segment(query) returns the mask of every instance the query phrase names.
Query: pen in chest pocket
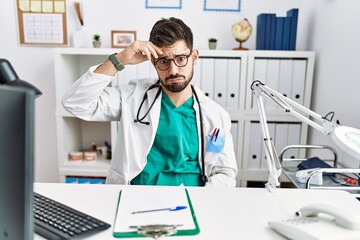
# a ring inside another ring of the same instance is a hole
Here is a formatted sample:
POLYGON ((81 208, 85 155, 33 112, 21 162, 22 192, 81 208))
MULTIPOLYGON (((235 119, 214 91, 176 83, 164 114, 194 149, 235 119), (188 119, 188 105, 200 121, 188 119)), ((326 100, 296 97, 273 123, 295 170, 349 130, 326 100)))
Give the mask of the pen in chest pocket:
POLYGON ((211 140, 212 142, 214 139, 215 143, 217 139, 220 131, 220 129, 216 128, 215 128, 212 134, 211 140))

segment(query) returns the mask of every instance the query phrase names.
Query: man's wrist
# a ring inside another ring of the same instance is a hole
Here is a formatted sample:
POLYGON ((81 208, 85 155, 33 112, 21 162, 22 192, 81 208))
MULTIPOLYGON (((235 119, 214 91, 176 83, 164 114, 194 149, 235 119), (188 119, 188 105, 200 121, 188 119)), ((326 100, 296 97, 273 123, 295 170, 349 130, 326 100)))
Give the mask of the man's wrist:
POLYGON ((118 71, 120 71, 124 69, 125 67, 125 66, 121 64, 119 60, 117 58, 117 56, 116 58, 117 53, 115 53, 111 55, 110 54, 109 59, 110 61, 118 71))

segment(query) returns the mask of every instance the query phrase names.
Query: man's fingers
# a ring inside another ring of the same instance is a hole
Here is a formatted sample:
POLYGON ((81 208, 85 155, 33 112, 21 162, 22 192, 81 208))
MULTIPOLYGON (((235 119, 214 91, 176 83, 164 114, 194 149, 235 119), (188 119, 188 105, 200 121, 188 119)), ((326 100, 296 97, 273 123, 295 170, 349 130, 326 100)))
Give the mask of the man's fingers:
POLYGON ((159 58, 158 57, 158 55, 162 55, 163 54, 162 49, 157 46, 151 42, 149 42, 150 47, 151 46, 150 50, 155 59, 159 58))
POLYGON ((140 49, 140 52, 142 56, 146 56, 147 59, 151 60, 151 53, 149 49, 145 47, 145 49, 144 47, 141 51, 140 49))

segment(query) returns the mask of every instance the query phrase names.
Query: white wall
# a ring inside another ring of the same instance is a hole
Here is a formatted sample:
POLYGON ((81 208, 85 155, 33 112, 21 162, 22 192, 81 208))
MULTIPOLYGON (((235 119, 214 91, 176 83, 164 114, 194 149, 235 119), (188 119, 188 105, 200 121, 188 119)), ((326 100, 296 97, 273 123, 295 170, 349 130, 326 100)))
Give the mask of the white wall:
MULTIPOLYGON (((355 0, 342 1, 338 0, 323 0, 319 1, 314 1, 314 11, 311 17, 313 22, 309 31, 309 47, 317 52, 314 88, 312 102, 313 109, 320 114, 323 115, 333 110, 336 114, 334 119, 339 119, 341 125, 350 126, 360 129, 360 70, 358 56, 360 53, 360 16, 357 10, 360 8, 360 2, 355 0)), ((310 139, 312 143, 326 143, 333 146, 331 139, 311 130, 310 139)), ((338 149, 340 157, 339 160, 344 162, 353 167, 359 167, 359 163, 355 161, 349 164, 348 156, 338 149)))
MULTIPOLYGON (((126 1, 122 0, 83 0, 85 24, 87 30, 90 35, 97 33, 102 35, 103 47, 110 47, 110 30, 136 30, 138 39, 148 39, 148 35, 154 22, 163 17, 173 16, 182 18, 193 30, 195 47, 201 49, 207 49, 207 39, 211 37, 219 38, 218 49, 233 49, 238 44, 231 35, 231 25, 240 18, 248 18, 253 25, 253 34, 245 45, 251 49, 255 48, 256 15, 262 12, 271 12, 284 16, 289 8, 300 8, 297 44, 297 50, 313 50, 317 52, 313 97, 313 110, 323 115, 330 111, 334 110, 344 125, 360 128, 360 114, 356 111, 360 106, 360 96, 356 93, 360 86, 357 58, 360 48, 359 44, 360 28, 356 25, 360 20, 356 11, 360 6, 360 2, 353 0, 344 1, 338 0, 319 0, 315 1, 297 0, 242 0, 242 9, 240 13, 203 12, 203 0, 183 0, 183 6, 181 10, 145 10, 145 0, 126 1)), ((1 34, 0 47, 0 57, 8 59, 12 64, 21 78, 32 83, 43 91, 43 95, 36 100, 36 123, 35 180, 39 182, 58 182, 55 119, 54 71, 52 47, 33 47, 19 46, 18 41, 15 1, 3 1, 0 11, 0 30, 1 34)), ((68 0, 68 25, 70 37, 79 27, 72 6, 72 0, 68 0)), ((329 139, 315 132, 311 134, 310 143, 332 143, 329 139)))

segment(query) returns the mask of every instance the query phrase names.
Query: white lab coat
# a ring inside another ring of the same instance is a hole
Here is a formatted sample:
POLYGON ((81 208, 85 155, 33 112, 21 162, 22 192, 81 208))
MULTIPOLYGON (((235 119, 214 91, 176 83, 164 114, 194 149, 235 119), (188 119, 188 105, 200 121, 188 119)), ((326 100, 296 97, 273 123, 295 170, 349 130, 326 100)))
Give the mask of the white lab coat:
MULTIPOLYGON (((153 144, 159 121, 161 102, 161 93, 154 104, 149 114, 143 121, 150 121, 150 125, 146 125, 134 122, 141 102, 146 91, 149 87, 157 81, 156 79, 145 79, 133 81, 128 85, 117 86, 113 87, 108 86, 114 78, 102 74, 92 73, 97 66, 93 66, 79 79, 72 86, 64 95, 62 101, 63 106, 72 114, 82 119, 90 121, 120 121, 115 148, 113 148, 112 159, 107 178, 107 183, 127 184, 143 170, 147 162, 147 156, 153 144)), ((209 98, 204 95, 204 93, 195 86, 195 89, 198 96, 202 111, 203 117, 205 156, 205 173, 208 179, 206 186, 235 186, 235 179, 237 172, 236 162, 232 137, 230 132, 231 122, 229 114, 219 105, 209 98), (210 152, 206 150, 209 140, 214 128, 220 128, 220 138, 224 138, 225 142, 223 150, 219 153, 210 152)), ((140 117, 144 116, 150 105, 154 100, 158 87, 147 91, 148 98, 144 103, 140 113, 140 117)), ((199 114, 199 106, 195 100, 194 107, 196 114, 197 124, 199 139, 199 146, 201 146, 199 114)), ((201 168, 201 152, 199 148, 199 161, 201 168)))

